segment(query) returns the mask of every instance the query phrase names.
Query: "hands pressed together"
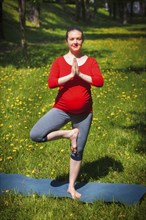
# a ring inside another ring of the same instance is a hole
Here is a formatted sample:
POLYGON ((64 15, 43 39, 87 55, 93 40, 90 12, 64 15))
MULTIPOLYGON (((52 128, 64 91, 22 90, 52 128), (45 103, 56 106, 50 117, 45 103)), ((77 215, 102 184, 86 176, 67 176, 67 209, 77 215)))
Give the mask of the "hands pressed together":
POLYGON ((80 72, 79 69, 78 64, 76 58, 75 59, 74 57, 72 66, 71 71, 71 73, 65 76, 59 78, 58 80, 58 84, 61 85, 67 82, 76 75, 83 79, 85 81, 89 83, 92 83, 92 79, 91 76, 86 75, 80 72))
POLYGON ((73 78, 76 74, 77 75, 79 76, 79 72, 80 74, 78 64, 76 58, 73 58, 73 62, 71 72, 73 78))

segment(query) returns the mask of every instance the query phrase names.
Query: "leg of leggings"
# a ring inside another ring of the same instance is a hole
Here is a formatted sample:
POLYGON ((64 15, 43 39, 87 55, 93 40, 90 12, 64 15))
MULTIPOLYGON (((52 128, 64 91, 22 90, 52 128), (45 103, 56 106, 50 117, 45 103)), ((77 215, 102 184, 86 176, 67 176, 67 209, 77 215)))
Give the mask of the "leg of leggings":
POLYGON ((51 132, 57 130, 58 130, 62 127, 68 122, 70 121, 70 117, 64 112, 58 109, 54 108, 48 112, 35 124, 30 133, 30 136, 33 141, 39 142, 43 142, 47 141, 47 135, 51 132))
POLYGON ((71 117, 72 119, 72 125, 75 129, 75 127, 79 129, 79 132, 77 140, 77 153, 71 153, 71 158, 78 161, 81 160, 82 160, 83 152, 88 136, 92 121, 92 113, 88 113, 88 114, 81 115, 79 116, 75 116, 75 115, 71 117))

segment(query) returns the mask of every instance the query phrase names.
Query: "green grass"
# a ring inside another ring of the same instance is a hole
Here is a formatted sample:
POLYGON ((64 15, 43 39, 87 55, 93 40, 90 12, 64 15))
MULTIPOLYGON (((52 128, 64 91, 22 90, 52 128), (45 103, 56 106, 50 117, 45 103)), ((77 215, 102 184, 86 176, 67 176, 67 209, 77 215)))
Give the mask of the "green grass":
MULTIPOLYGON (((145 145, 146 117, 146 94, 145 90, 146 76, 145 66, 146 62, 146 58, 145 53, 146 49, 145 28, 144 22, 123 26, 119 23, 112 20, 101 9, 96 20, 92 21, 90 25, 86 25, 81 21, 80 25, 85 31, 85 40, 83 49, 85 53, 96 58, 99 64, 105 80, 105 84, 103 88, 92 88, 92 92, 94 104, 94 119, 85 150, 81 172, 78 181, 95 181, 117 183, 134 183, 146 185, 146 174, 145 170, 146 164, 145 156, 146 150, 145 145)), ((64 180, 68 178, 68 168, 70 153, 68 141, 60 140, 48 143, 35 143, 30 140, 29 133, 33 125, 44 113, 50 109, 56 96, 57 90, 49 90, 47 87, 47 78, 51 64, 55 57, 65 53, 66 47, 64 40, 65 29, 70 23, 74 24, 73 19, 74 13, 73 6, 68 5, 64 7, 57 5, 44 5, 42 15, 42 25, 40 29, 34 27, 27 20, 27 28, 26 32, 28 45, 28 59, 24 60, 21 54, 21 50, 19 46, 19 36, 18 15, 15 2, 6 0, 4 3, 5 32, 6 40, 1 43, 0 55, 1 89, 1 117, 0 172, 13 173, 17 173, 39 178, 56 178, 60 180, 64 180), (9 28, 13 27, 13 31, 9 28)), ((98 201, 92 204, 85 204, 65 198, 61 199, 34 195, 27 197, 20 195, 13 195, 9 192, 1 196, 1 219, 6 220, 10 219, 23 220, 76 219, 88 219, 115 220, 119 219, 132 220, 143 220, 146 214, 145 208, 146 204, 145 198, 141 203, 132 206, 117 204, 106 204, 98 201)))

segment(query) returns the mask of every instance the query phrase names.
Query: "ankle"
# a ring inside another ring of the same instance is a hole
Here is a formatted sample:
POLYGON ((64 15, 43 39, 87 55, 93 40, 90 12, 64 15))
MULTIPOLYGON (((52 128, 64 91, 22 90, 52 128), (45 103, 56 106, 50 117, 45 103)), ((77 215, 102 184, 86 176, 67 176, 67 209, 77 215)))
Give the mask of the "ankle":
POLYGON ((68 188, 69 189, 75 189, 75 185, 74 187, 75 184, 73 183, 69 183, 68 188))

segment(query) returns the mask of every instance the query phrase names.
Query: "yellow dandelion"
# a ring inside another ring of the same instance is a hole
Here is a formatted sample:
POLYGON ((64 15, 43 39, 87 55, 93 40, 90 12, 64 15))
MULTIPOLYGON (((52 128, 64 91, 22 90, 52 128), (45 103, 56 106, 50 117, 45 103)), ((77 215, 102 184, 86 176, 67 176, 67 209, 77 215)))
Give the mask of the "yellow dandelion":
POLYGON ((8 201, 4 201, 5 206, 8 206, 9 204, 9 202, 8 201))
POLYGON ((12 160, 14 158, 11 156, 9 156, 8 155, 7 160, 12 160))

